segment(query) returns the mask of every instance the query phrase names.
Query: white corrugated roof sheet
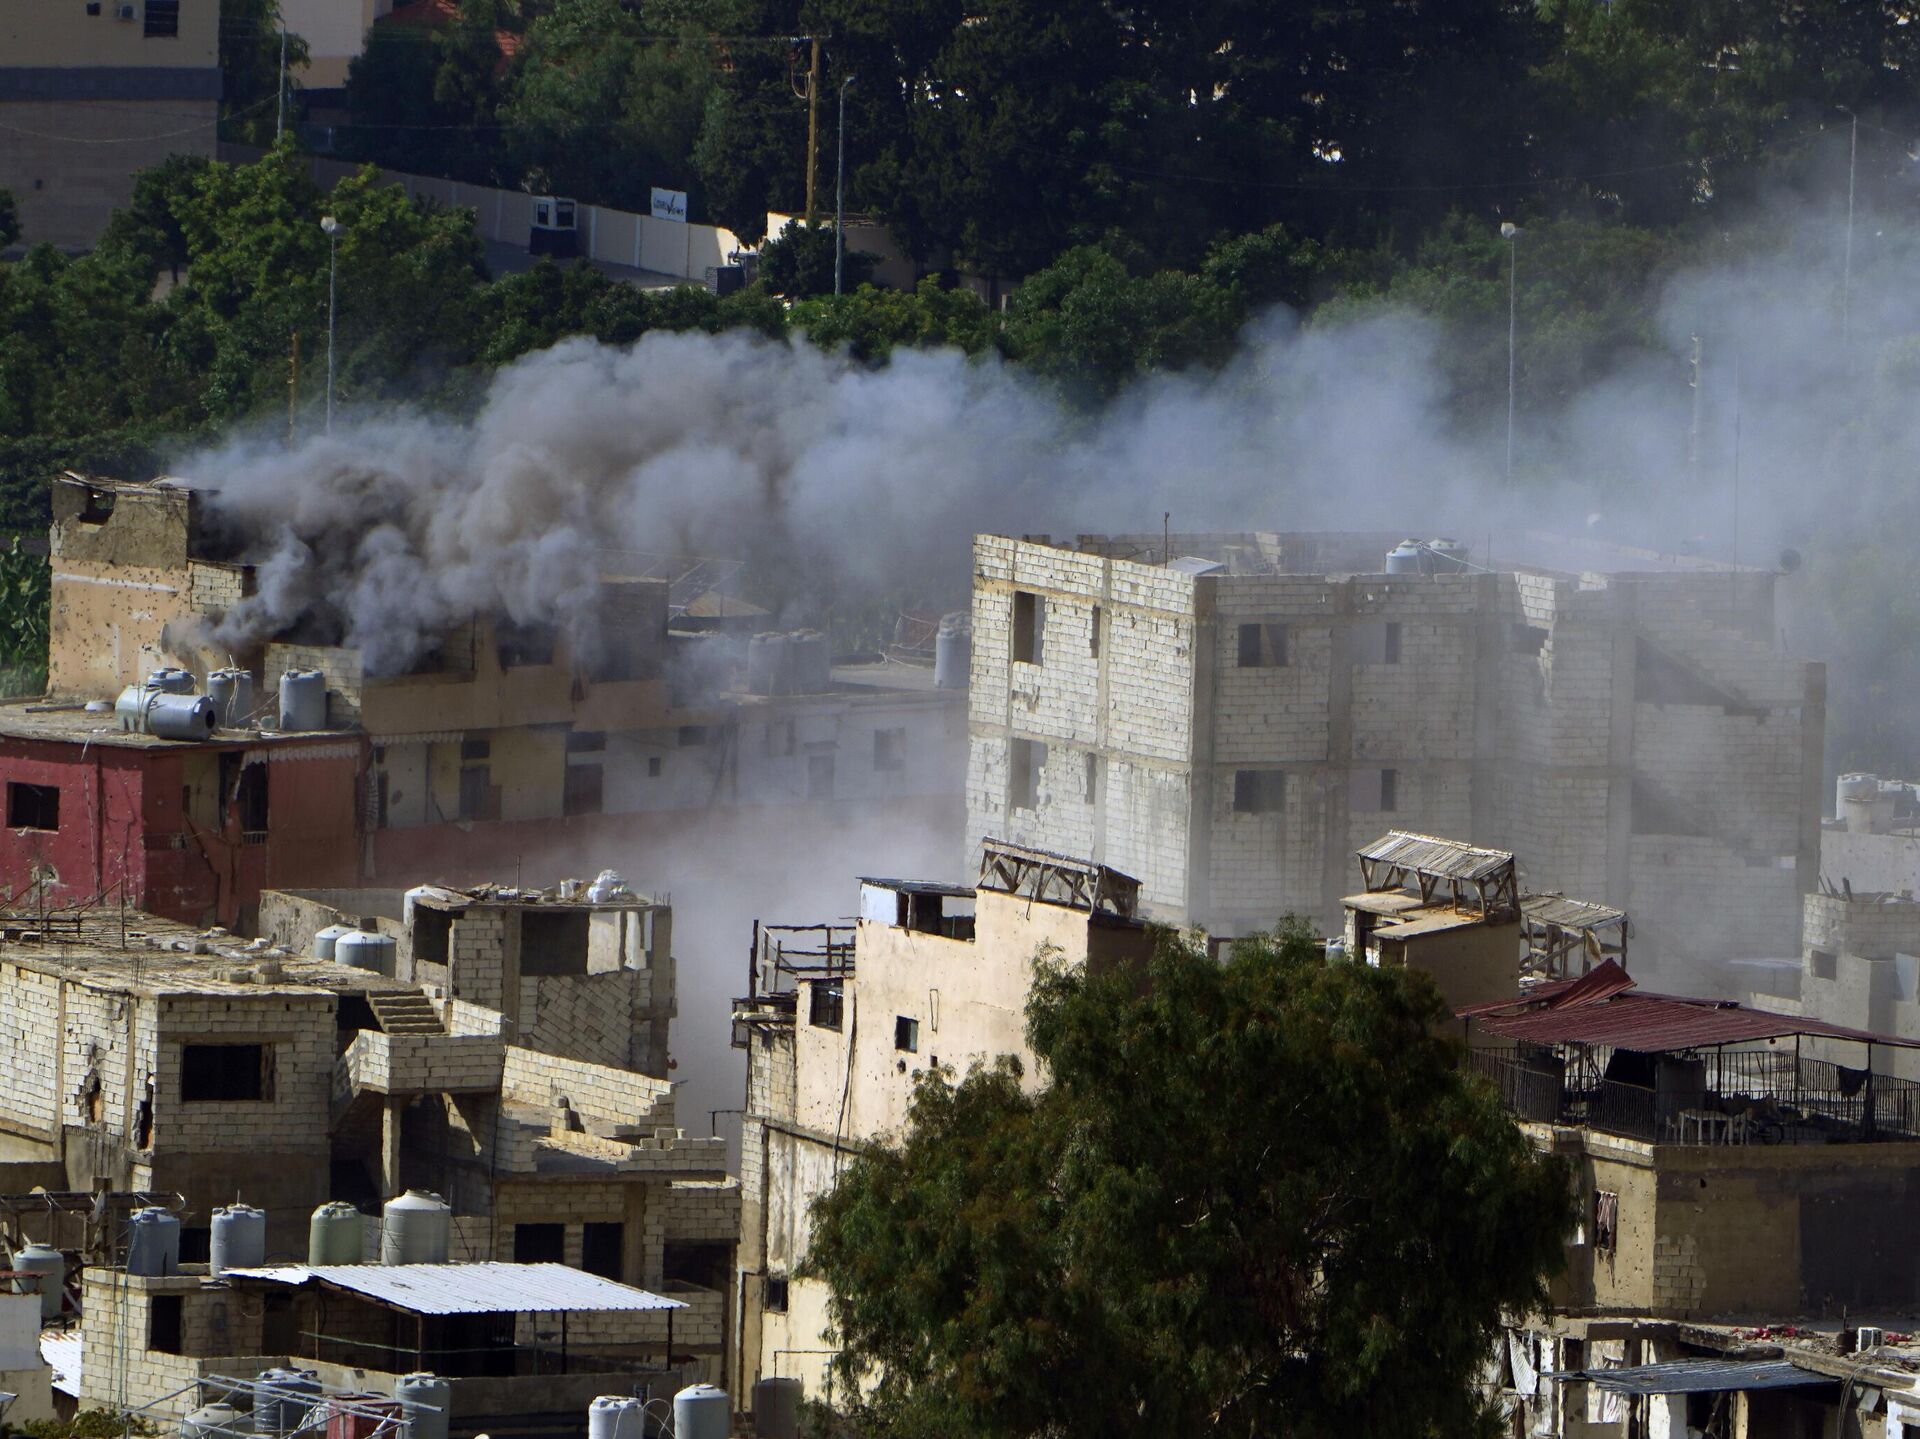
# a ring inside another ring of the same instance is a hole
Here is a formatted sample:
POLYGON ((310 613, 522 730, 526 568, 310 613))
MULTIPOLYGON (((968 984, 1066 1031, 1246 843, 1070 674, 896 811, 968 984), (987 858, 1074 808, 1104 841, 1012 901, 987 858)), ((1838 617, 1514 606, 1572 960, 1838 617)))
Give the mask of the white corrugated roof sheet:
POLYGON ((40 1355, 52 1371, 52 1388, 75 1398, 79 1397, 82 1379, 83 1340, 80 1331, 64 1331, 48 1330, 41 1333, 39 1341, 40 1355))
POLYGON ((482 1262, 396 1265, 271 1266, 225 1271, 224 1277, 269 1280, 294 1285, 316 1281, 418 1314, 439 1315, 490 1313, 659 1311, 686 1308, 684 1303, 556 1263, 482 1262))

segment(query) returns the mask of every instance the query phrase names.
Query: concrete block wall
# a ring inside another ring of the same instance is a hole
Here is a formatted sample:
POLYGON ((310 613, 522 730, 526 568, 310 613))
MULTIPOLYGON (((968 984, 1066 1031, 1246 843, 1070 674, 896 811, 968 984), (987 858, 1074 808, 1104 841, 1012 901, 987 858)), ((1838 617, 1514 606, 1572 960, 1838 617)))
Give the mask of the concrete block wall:
POLYGON ((325 1146, 334 1066, 334 997, 331 993, 271 991, 258 995, 162 995, 157 1000, 157 1040, 155 1062, 157 1092, 154 1146, 156 1153, 247 1152, 325 1146), (274 1071, 273 1098, 259 1101, 184 1102, 181 1097, 182 1050, 187 1044, 272 1044, 274 1071))
POLYGON ((377 1031, 362 1031, 356 1034, 344 1057, 353 1086, 386 1094, 430 1092, 496 1092, 501 1084, 505 1044, 495 1035, 392 1035, 377 1031))
POLYGON ((102 1127, 115 1134, 126 1135, 131 1131, 135 1099, 155 1073, 153 1003, 122 991, 102 991, 75 984, 65 986, 62 1058, 63 1093, 59 1096, 62 1124, 75 1127, 102 1127), (140 1023, 140 1010, 145 1009, 145 1024, 140 1023))
POLYGON ((219 615, 240 602, 246 596, 248 571, 245 566, 198 560, 188 560, 189 605, 196 612, 209 615, 219 615))
POLYGON ((589 1062, 647 1071, 664 1070, 664 1054, 655 1054, 650 1020, 653 1012, 652 973, 646 970, 620 970, 594 975, 523 977, 519 983, 518 1037, 524 1046, 589 1062))
POLYGON ((671 1182, 666 1191, 664 1215, 666 1239, 670 1242, 734 1242, 739 1235, 741 1187, 733 1180, 715 1181, 683 1180, 671 1182))
POLYGON ((563 1095, 574 1110, 584 1117, 643 1128, 670 1128, 674 1125, 673 1085, 632 1071, 553 1056, 511 1044, 505 1050, 501 1091, 507 1102, 542 1109, 551 1109, 563 1095))
POLYGON ((1803 902, 1804 941, 1806 948, 1879 960, 1897 954, 1920 955, 1920 902, 1895 898, 1872 898, 1816 893, 1807 895, 1803 902))
POLYGON ((0 1049, 10 1056, 7 1082, 0 1086, 0 1118, 12 1129, 23 1129, 51 1140, 59 1131, 62 1096, 56 1093, 59 1069, 55 1054, 61 1045, 61 980, 14 964, 0 964, 0 1049))
POLYGON ((328 725, 333 728, 352 728, 361 724, 364 665, 359 651, 335 646, 311 646, 275 643, 267 646, 263 667, 265 685, 276 697, 280 676, 288 669, 316 669, 325 675, 328 691, 328 725))
POLYGON ((502 1011, 507 1009, 506 981, 509 971, 518 972, 518 924, 507 922, 513 911, 491 907, 473 907, 458 915, 452 925, 449 943, 448 981, 454 998, 502 1011))

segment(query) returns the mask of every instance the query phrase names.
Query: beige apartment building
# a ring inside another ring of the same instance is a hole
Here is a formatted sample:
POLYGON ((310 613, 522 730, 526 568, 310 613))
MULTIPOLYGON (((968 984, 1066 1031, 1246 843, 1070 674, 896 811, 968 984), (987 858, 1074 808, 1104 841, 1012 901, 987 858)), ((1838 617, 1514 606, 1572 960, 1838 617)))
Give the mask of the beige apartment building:
POLYGON ((11 0, 0 9, 0 188, 11 191, 19 204, 24 240, 79 251, 95 244, 113 211, 130 201, 134 176, 177 153, 213 157, 222 81, 218 53, 220 6, 217 0, 11 0))

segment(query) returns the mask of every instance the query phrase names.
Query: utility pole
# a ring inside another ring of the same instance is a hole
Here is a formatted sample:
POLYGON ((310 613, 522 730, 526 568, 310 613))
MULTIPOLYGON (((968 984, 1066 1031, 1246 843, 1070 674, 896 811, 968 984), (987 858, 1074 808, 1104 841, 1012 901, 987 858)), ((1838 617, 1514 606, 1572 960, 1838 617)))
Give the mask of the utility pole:
POLYGON ((805 222, 809 228, 814 224, 816 216, 816 181, 818 150, 818 101, 821 75, 822 49, 818 35, 809 37, 811 50, 806 92, 808 107, 808 129, 805 198, 805 222))
POLYGON ((1842 322, 1843 348, 1850 347, 1850 291, 1855 212, 1855 187, 1857 160, 1858 116, 1848 112, 1851 120, 1847 215, 1843 267, 1842 322))
POLYGON ((284 25, 281 30, 277 101, 276 144, 282 137, 284 132, 287 84, 287 32, 284 25))
POLYGON ((843 289, 844 234, 845 107, 847 90, 856 78, 849 74, 843 80, 839 90, 838 147, 836 178, 835 252, 834 269, 834 296, 841 296, 843 289))
POLYGON ((328 238, 329 253, 328 328, 326 406, 326 433, 331 434, 334 410, 336 292, 337 294, 337 237, 341 227, 337 219, 328 214, 321 221, 321 227, 328 238))
POLYGON ((1511 222, 1501 224, 1501 236, 1508 240, 1510 249, 1509 282, 1509 337, 1508 396, 1505 457, 1505 481, 1510 487, 1513 480, 1513 468, 1517 386, 1517 240, 1521 232, 1520 227, 1511 222))
POLYGON ((1702 387, 1702 343, 1698 334, 1691 336, 1691 355, 1689 365, 1689 385, 1692 391, 1692 412, 1687 451, 1687 474, 1690 491, 1697 492, 1699 468, 1699 452, 1703 394, 1702 387))
POLYGON ((291 342, 288 388, 288 440, 290 445, 295 440, 299 376, 300 348, 300 333, 297 329, 292 332, 291 342))

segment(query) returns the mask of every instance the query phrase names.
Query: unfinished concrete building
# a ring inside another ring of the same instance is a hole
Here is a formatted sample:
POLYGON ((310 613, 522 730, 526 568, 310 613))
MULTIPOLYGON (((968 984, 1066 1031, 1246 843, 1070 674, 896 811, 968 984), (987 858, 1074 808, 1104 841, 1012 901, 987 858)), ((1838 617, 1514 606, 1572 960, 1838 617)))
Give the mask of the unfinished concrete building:
POLYGON ((829 1188, 848 1149, 899 1129, 916 1080, 931 1065, 959 1071, 1006 1053, 1021 1057, 1030 1083, 1041 1081, 1023 1031, 1034 958, 1045 948, 1062 963, 1095 967, 1146 962, 1152 937, 1136 915, 1137 881, 1102 866, 997 842, 986 843, 976 886, 877 878, 861 881, 859 918, 853 925, 757 926, 750 992, 735 1003, 735 1043, 746 1050, 748 1077, 741 1157, 742 1211, 735 1394, 746 1394, 760 1377, 799 1377, 814 1398, 827 1397, 827 1293, 822 1283, 794 1276, 807 1247, 810 1202, 829 1188))
POLYGON ((1142 899, 1153 916, 1237 934, 1297 911, 1331 928, 1346 884, 1346 857, 1386 826, 1462 836, 1526 856, 1525 888, 1585 895, 1635 915, 1642 967, 1684 956, 1777 952, 1816 873, 1825 672, 1787 657, 1775 639, 1774 575, 1572 541, 1516 540, 1490 570, 1443 546, 1408 546, 1387 533, 1083 537, 1065 544, 985 535, 976 540, 968 802, 970 839, 992 834, 1101 860, 1142 877, 1142 899))
POLYGON ((305 1253, 309 1217, 320 1203, 344 1200, 372 1215, 382 1200, 412 1188, 443 1194, 454 1208, 451 1253, 460 1260, 558 1263, 672 1295, 683 1310, 675 1353, 718 1376, 727 1332, 738 1202, 722 1139, 688 1137, 677 1125, 666 1043, 674 999, 670 909, 640 895, 420 888, 410 894, 358 891, 266 895, 262 918, 282 941, 242 942, 135 912, 91 911, 11 919, 0 933, 0 1034, 22 1061, 0 1095, 0 1131, 15 1180, 67 1186, 180 1195, 183 1263, 206 1260, 214 1208, 238 1198, 265 1210, 268 1253, 305 1253), (350 932, 355 964, 305 957, 350 932))

